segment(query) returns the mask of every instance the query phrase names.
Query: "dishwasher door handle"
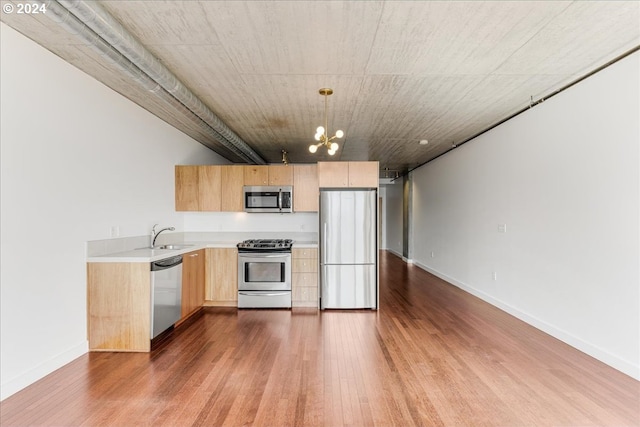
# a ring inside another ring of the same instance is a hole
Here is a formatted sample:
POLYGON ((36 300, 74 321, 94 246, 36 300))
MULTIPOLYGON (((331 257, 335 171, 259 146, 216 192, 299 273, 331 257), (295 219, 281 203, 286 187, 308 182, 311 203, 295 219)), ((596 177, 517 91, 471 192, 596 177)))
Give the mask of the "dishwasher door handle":
POLYGON ((182 255, 172 257, 153 262, 151 262, 151 271, 158 271, 167 269, 178 266, 183 263, 183 259, 182 255))

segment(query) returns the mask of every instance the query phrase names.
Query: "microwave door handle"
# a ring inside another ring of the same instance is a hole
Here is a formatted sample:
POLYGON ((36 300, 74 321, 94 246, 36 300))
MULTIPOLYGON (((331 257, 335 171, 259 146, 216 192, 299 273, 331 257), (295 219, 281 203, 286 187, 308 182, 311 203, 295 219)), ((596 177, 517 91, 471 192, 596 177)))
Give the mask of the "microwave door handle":
POLYGON ((278 206, 279 210, 282 210, 282 189, 279 189, 278 202, 278 206))

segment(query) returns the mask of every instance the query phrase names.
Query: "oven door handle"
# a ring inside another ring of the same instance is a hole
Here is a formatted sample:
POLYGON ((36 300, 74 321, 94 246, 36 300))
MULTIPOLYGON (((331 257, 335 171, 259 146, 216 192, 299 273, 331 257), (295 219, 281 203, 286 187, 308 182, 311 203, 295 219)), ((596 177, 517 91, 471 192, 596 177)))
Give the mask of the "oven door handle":
POLYGON ((288 256, 289 255, 288 253, 284 254, 270 254, 250 253, 243 253, 239 254, 240 258, 284 258, 288 256))
POLYGON ((239 295, 252 296, 260 295, 261 296, 278 296, 287 295, 291 293, 289 292, 277 292, 273 293, 259 292, 251 291, 247 292, 239 291, 239 295))

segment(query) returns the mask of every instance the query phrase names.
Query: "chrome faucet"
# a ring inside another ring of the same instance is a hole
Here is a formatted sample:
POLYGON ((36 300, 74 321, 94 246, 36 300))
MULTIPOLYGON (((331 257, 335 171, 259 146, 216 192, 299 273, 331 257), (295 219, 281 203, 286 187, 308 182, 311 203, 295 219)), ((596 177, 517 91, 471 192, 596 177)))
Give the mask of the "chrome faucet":
POLYGON ((154 250, 155 244, 155 242, 158 236, 164 231, 173 231, 176 229, 173 227, 167 227, 162 229, 157 232, 155 231, 156 227, 160 224, 156 224, 152 227, 151 236, 151 243, 150 248, 154 250))

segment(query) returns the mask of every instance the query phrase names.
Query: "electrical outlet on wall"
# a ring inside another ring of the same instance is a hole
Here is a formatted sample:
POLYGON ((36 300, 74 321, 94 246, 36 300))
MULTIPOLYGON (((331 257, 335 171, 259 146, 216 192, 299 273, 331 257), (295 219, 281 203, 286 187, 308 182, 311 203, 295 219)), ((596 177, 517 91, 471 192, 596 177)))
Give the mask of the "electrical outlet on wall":
POLYGON ((494 281, 497 281, 497 272, 493 271, 495 272, 492 272, 492 277, 494 281))
POLYGON ((435 252, 433 251, 432 250, 430 254, 431 258, 435 258, 435 252))
POLYGON ((501 233, 506 233, 507 229, 507 225, 505 224, 499 224, 498 227, 498 231, 501 233))
POLYGON ((110 236, 111 238, 115 238, 120 236, 120 230, 119 226, 111 226, 110 229, 110 236))

